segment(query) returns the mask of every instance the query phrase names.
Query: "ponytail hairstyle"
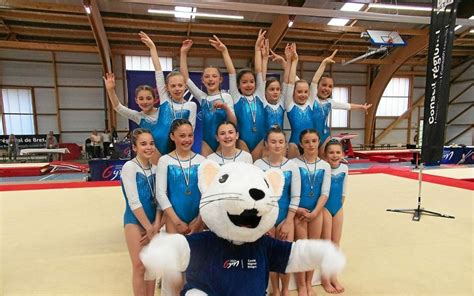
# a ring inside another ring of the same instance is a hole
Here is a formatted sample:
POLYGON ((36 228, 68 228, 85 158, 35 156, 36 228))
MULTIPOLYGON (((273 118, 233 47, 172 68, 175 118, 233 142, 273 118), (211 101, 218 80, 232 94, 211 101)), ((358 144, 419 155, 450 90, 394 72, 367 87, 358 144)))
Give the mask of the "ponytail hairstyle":
POLYGON ((143 128, 135 128, 131 134, 131 138, 132 144, 134 146, 136 146, 138 138, 141 134, 148 134, 152 135, 150 130, 143 128))
POLYGON ((151 93, 154 100, 156 99, 156 95, 155 91, 151 86, 147 85, 139 85, 135 90, 135 97, 137 97, 139 92, 143 90, 149 91, 151 93))
POLYGON ((302 148, 301 144, 303 137, 307 134, 313 133, 317 135, 318 139, 319 140, 320 140, 320 136, 317 130, 312 128, 308 129, 306 129, 301 132, 299 136, 298 151, 299 149, 300 154, 302 154, 304 153, 304 149, 302 148))
POLYGON ((240 93, 242 94, 242 93, 239 86, 243 75, 248 74, 252 74, 254 78, 256 84, 256 76, 254 72, 250 69, 249 68, 245 68, 238 71, 236 78, 237 82, 237 86, 240 93))
POLYGON ((183 118, 181 118, 173 121, 171 125, 169 134, 168 139, 168 145, 169 151, 172 151, 176 149, 176 145, 174 141, 171 140, 171 134, 173 134, 180 126, 187 125, 192 126, 191 122, 187 119, 183 118))
POLYGON ((232 125, 234 128, 236 132, 237 133, 238 133, 236 125, 233 122, 229 121, 224 121, 222 122, 217 126, 215 134, 216 134, 216 136, 218 135, 218 131, 221 126, 226 125, 232 125))
POLYGON ((278 79, 275 77, 270 77, 268 78, 267 79, 265 85, 265 91, 269 86, 270 84, 274 82, 278 82, 280 85, 281 87, 281 84, 279 80, 280 79, 278 79))

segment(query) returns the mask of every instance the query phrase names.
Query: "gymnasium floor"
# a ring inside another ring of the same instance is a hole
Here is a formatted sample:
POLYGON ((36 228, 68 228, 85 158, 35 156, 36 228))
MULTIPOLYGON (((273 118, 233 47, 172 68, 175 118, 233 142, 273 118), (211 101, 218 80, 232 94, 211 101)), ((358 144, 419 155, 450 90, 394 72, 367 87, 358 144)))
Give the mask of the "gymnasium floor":
MULTIPOLYGON (((429 182, 423 182, 423 206, 427 209, 453 215, 456 220, 423 216, 420 222, 412 222, 410 215, 385 212, 387 208, 412 208, 416 206, 418 189, 418 180, 386 174, 353 174, 349 178, 342 246, 349 263, 340 279, 347 289, 344 295, 473 295, 473 228, 473 191, 429 182)), ((45 190, 11 191, 1 192, 1 270, 0 295, 131 295, 130 264, 123 235, 122 218, 124 202, 119 186, 45 190)), ((321 287, 314 287, 318 295, 326 294, 321 287)), ((474 168, 465 168, 471 175, 474 168)))

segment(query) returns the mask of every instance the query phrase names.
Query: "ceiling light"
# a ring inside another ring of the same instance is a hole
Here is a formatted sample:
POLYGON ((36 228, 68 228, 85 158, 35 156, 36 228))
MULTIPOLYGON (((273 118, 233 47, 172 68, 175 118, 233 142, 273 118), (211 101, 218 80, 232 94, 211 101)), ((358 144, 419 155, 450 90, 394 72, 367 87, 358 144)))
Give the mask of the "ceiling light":
POLYGON ((349 21, 349 19, 339 18, 332 18, 328 23, 328 25, 339 26, 345 26, 349 21))
POLYGON ((474 29, 469 31, 471 32, 469 33, 474 33, 474 29))
POLYGON ((225 15, 221 14, 205 13, 201 13, 196 11, 196 8, 186 7, 184 7, 181 11, 177 10, 166 10, 152 9, 148 9, 148 13, 160 14, 171 15, 175 15, 175 17, 180 17, 190 19, 188 18, 200 17, 217 18, 230 19, 234 19, 241 20, 245 18, 243 16, 235 15, 225 15), (184 8, 188 9, 184 11, 183 12, 184 8))
POLYGON ((90 6, 84 6, 84 8, 87 14, 91 14, 91 10, 90 6))
POLYGON ((469 18, 470 19, 474 19, 474 15, 469 18))
POLYGON ((426 11, 430 11, 433 9, 430 7, 424 6, 426 7, 418 6, 398 5, 389 4, 371 3, 367 5, 370 8, 383 8, 387 9, 404 10, 409 10, 426 11))
POLYGON ((454 30, 455 31, 456 31, 462 27, 462 25, 457 25, 454 30))
POLYGON ((343 5, 340 10, 343 11, 360 11, 364 6, 364 4, 356 3, 350 3, 348 2, 343 5))

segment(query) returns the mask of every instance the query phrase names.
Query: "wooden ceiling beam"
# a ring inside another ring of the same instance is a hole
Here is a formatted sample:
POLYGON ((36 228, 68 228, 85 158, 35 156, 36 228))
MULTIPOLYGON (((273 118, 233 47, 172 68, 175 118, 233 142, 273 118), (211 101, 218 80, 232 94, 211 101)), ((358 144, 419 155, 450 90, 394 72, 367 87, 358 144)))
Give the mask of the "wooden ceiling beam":
POLYGON ((84 0, 84 4, 90 7, 91 14, 87 14, 93 34, 95 38, 99 52, 103 68, 104 73, 113 73, 113 62, 110 47, 105 29, 103 24, 102 19, 98 5, 97 0, 84 0))
POLYGON ((85 12, 83 6, 79 5, 58 4, 56 3, 35 2, 30 0, 2 0, 0 3, 3 6, 12 8, 29 9, 35 10, 52 11, 65 12, 72 13, 70 12, 79 13, 85 12))
POLYGON ((72 52, 97 53, 97 46, 82 45, 60 44, 47 43, 33 42, 9 41, 0 41, 0 48, 17 49, 31 50, 50 51, 59 51, 72 52))
MULTIPOLYGON (((294 29, 310 30, 315 31, 321 31, 339 33, 359 33, 365 32, 369 29, 370 30, 387 30, 379 28, 374 22, 374 26, 363 27, 355 26, 333 26, 325 24, 319 23, 301 23, 299 22, 294 24, 294 29)), ((406 35, 421 36, 429 33, 428 29, 405 29, 401 28, 396 30, 400 35, 406 35)))
POLYGON ((88 20, 85 14, 84 15, 74 14, 53 13, 43 12, 19 11, 18 10, 12 11, 6 10, 2 10, 1 13, 3 19, 7 21, 9 20, 22 21, 26 21, 44 23, 60 24, 81 25, 88 26, 88 20))
POLYGON ((274 18, 270 27, 267 32, 266 37, 269 41, 269 46, 272 50, 276 49, 281 40, 283 39, 289 28, 288 29, 288 24, 291 18, 287 15, 279 15, 275 17, 274 18))
POLYGON ((374 105, 368 111, 368 113, 365 119, 365 130, 364 143, 369 144, 373 143, 375 139, 373 134, 375 127, 375 115, 381 98, 385 88, 388 84, 394 73, 411 58, 428 46, 429 36, 428 34, 424 36, 416 36, 407 41, 407 46, 398 48, 393 51, 389 57, 385 59, 389 64, 382 65, 378 70, 378 72, 370 86, 367 98, 367 103, 374 105))

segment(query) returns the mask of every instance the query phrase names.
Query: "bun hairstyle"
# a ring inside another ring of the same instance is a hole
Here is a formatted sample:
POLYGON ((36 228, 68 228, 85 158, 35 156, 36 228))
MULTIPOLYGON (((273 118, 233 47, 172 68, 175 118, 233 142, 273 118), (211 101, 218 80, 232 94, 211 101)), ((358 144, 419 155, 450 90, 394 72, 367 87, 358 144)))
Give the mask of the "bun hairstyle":
POLYGON ((150 130, 142 128, 137 128, 135 129, 134 129, 131 135, 131 140, 133 145, 136 146, 137 141, 139 136, 142 134, 148 134, 152 135, 150 130))
POLYGON ((332 138, 334 139, 329 140, 325 147, 324 152, 327 153, 328 151, 328 147, 333 146, 337 146, 341 147, 341 150, 343 150, 343 148, 342 144, 339 140, 332 138))
POLYGON ((282 134, 284 137, 286 142, 286 135, 282 129, 279 125, 272 125, 268 130, 265 136, 264 141, 266 143, 268 142, 268 138, 270 134, 275 133, 282 134))
POLYGON ((173 121, 171 125, 169 134, 168 139, 168 143, 169 151, 172 151, 176 149, 176 145, 175 145, 174 141, 171 140, 171 134, 172 134, 180 127, 184 125, 188 125, 192 127, 192 126, 191 122, 187 119, 183 118, 181 118, 173 121))
POLYGON ((301 143, 304 136, 307 134, 313 133, 317 135, 318 139, 319 140, 320 140, 320 136, 317 130, 312 128, 308 129, 306 129, 301 132, 299 136, 298 151, 299 149, 300 154, 303 154, 304 152, 303 148, 301 147, 301 143))

